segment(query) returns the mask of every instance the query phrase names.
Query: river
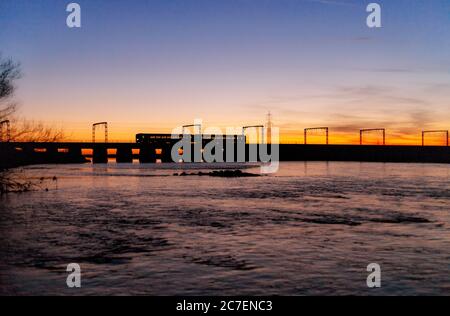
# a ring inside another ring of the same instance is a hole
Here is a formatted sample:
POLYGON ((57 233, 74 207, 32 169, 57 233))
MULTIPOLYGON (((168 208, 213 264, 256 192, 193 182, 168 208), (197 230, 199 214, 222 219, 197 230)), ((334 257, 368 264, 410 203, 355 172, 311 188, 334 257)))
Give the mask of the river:
MULTIPOLYGON (((278 172, 268 176, 230 178, 203 176, 175 176, 180 173, 209 172, 211 168, 238 168, 232 165, 155 164, 61 165, 28 166, 20 170, 20 177, 37 179, 44 177, 44 182, 37 191, 1 196, 0 215, 0 295, 57 295, 64 294, 87 295, 237 295, 450 295, 450 165, 335 162, 282 162, 278 172), (66 266, 70 263, 78 263, 81 268, 81 288, 68 288, 66 266), (377 262, 381 269, 381 288, 367 288, 367 265, 377 262)), ((259 167, 249 167, 246 172, 259 173, 259 167)))

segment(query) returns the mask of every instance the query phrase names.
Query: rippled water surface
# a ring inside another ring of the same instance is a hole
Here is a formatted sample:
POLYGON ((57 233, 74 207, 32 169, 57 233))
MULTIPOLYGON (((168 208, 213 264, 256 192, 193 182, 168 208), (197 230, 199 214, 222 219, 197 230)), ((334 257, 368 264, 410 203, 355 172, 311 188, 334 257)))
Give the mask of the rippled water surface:
MULTIPOLYGON (((268 176, 241 178, 219 178, 207 176, 173 176, 183 168, 189 173, 206 165, 145 165, 133 164, 38 166, 24 168, 20 175, 26 177, 57 177, 59 181, 45 180, 41 190, 23 194, 11 194, 0 199, 0 294, 63 294, 240 295, 381 294, 415 294, 450 295, 450 165, 299 162, 281 164, 279 173, 268 176), (82 289, 69 289, 66 285, 66 265, 72 262, 79 263, 82 270, 82 289), (382 271, 382 286, 378 289, 367 289, 367 265, 373 262, 380 264, 382 271)), ((258 173, 257 167, 246 171, 258 173)))

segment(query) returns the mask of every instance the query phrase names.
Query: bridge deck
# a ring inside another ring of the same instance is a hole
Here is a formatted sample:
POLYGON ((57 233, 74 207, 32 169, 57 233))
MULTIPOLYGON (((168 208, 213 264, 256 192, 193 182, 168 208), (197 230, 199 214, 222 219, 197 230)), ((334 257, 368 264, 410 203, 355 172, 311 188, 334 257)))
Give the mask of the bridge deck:
MULTIPOLYGON (((41 143, 24 143, 18 142, 0 143, 0 166, 19 164, 52 163, 65 163, 84 162, 86 157, 92 157, 94 162, 107 162, 109 158, 116 158, 118 162, 131 162, 136 158, 143 162, 154 162, 159 159, 166 161, 171 161, 170 155, 171 147, 176 140, 166 140, 152 143, 122 143, 118 142, 110 143, 75 142, 41 143)), ((279 148, 279 161, 362 161, 385 162, 410 162, 433 163, 450 163, 450 147, 444 146, 396 146, 388 145, 384 146, 370 145, 313 145, 281 144, 279 148)), ((248 153, 248 144, 245 149, 248 153)))

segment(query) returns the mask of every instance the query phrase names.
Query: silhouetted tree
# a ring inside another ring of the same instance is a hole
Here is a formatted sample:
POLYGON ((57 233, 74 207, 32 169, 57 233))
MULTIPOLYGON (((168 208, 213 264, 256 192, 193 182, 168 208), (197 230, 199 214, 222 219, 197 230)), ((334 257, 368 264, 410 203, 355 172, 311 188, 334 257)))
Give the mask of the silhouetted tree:
POLYGON ((63 132, 52 127, 46 126, 42 123, 20 119, 15 116, 17 109, 17 104, 12 99, 15 89, 14 81, 21 77, 21 71, 20 64, 15 62, 9 58, 2 58, 0 53, 0 122, 7 119, 11 121, 11 139, 16 141, 39 142, 53 142, 61 140, 63 137, 63 132))
POLYGON ((11 101, 11 97, 13 96, 15 88, 14 81, 21 77, 20 65, 14 62, 10 59, 4 59, 0 54, 0 121, 10 117, 16 110, 16 104, 11 101))
MULTIPOLYGON (((21 77, 21 72, 20 65, 9 58, 3 58, 0 53, 0 121, 9 120, 14 124, 11 130, 11 138, 17 141, 43 141, 50 142, 60 140, 63 136, 61 131, 54 130, 53 128, 44 126, 44 124, 19 119, 15 116, 17 109, 17 105, 13 100, 15 88, 14 82, 21 77)), ((4 153, 2 158, 0 154, 0 194, 11 192, 20 192, 27 191, 39 185, 43 180, 37 183, 24 179, 17 175, 17 172, 8 170, 1 170, 2 166, 1 160, 5 155, 4 153)))

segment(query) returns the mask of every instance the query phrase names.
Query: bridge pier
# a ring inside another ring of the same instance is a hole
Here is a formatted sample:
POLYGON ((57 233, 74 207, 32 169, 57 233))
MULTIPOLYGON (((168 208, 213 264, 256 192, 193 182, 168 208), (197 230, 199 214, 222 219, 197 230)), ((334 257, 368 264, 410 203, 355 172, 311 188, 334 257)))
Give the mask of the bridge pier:
POLYGON ((133 158, 132 149, 131 147, 119 147, 116 152, 116 162, 119 163, 131 163, 133 162, 133 158))
POLYGON ((259 160, 259 145, 257 144, 248 144, 246 147, 245 158, 245 162, 258 162, 259 160))
POLYGON ((80 147, 73 147, 69 148, 69 155, 72 157, 81 157, 82 155, 82 148, 80 147))
MULTIPOLYGON (((73 147, 68 147, 68 153, 66 154, 65 155, 67 155, 67 160, 75 162, 85 162, 87 161, 82 152, 82 148, 77 146, 71 146, 73 147)), ((62 155, 64 156, 64 154, 62 155)))
POLYGON ((233 147, 234 153, 233 151, 234 162, 245 162, 246 160, 246 154, 244 153, 248 152, 248 149, 244 139, 239 138, 233 145, 233 147))
POLYGON ((148 145, 150 146, 143 146, 140 148, 139 157, 139 162, 142 163, 155 163, 156 161, 156 157, 155 148, 156 147, 148 145))
POLYGON ((159 159, 161 159, 161 162, 174 162, 172 161, 171 152, 171 147, 169 146, 165 146, 162 148, 162 152, 159 159))
POLYGON ((107 148, 102 146, 95 146, 93 149, 93 158, 92 162, 95 163, 107 163, 108 161, 107 148))

